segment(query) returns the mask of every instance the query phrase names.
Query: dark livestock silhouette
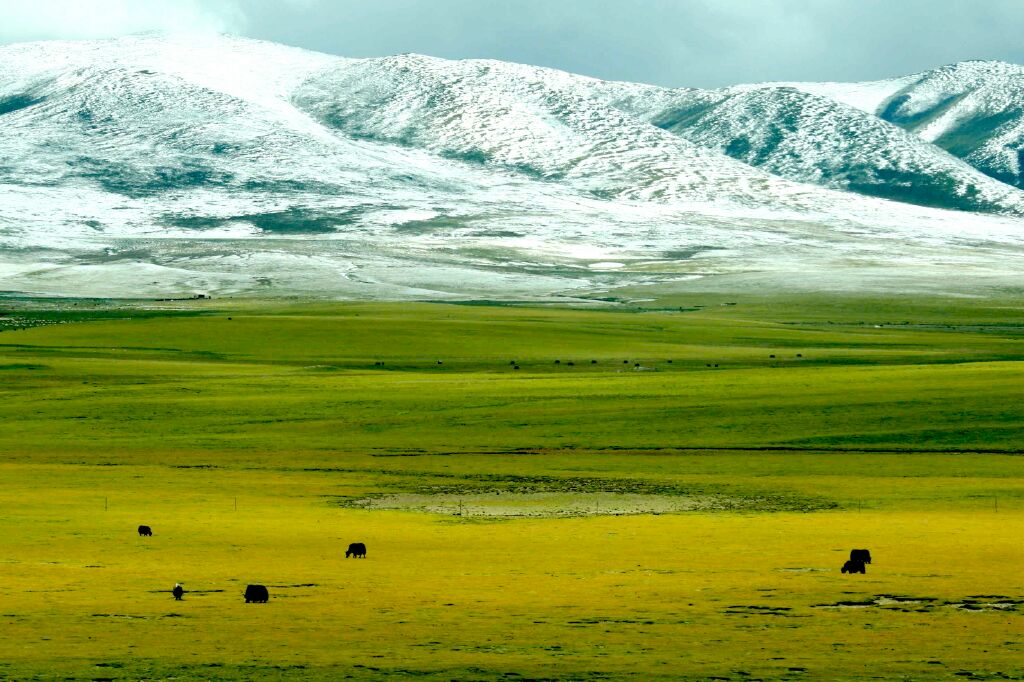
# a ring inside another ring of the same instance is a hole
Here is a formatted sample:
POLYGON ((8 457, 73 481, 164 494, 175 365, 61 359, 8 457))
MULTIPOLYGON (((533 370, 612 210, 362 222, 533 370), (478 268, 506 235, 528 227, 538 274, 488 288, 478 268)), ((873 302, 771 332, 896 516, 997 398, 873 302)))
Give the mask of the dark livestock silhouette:
POLYGON ((246 603, 266 603, 269 599, 269 592, 265 585, 251 584, 246 587, 244 595, 246 603))
POLYGON ((176 584, 172 590, 172 593, 176 601, 177 600, 181 600, 184 593, 183 587, 180 583, 176 583, 176 584))
POLYGON ((351 543, 346 551, 345 556, 347 558, 351 556, 355 558, 366 558, 366 547, 364 543, 351 543))
POLYGON ((150 526, 146 525, 140 525, 138 528, 138 536, 152 536, 152 530, 150 526))
POLYGON ((855 573, 866 574, 865 564, 861 561, 850 560, 845 562, 841 570, 844 574, 848 573, 852 574, 855 573))
POLYGON ((869 549, 853 549, 850 553, 850 561, 859 561, 868 564, 872 563, 871 555, 869 549))

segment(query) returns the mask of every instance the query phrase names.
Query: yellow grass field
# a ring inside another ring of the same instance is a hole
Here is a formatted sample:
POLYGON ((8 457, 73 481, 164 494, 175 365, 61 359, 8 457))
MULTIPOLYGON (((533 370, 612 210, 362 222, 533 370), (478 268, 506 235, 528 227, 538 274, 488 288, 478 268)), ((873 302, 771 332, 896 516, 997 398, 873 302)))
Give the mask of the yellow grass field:
POLYGON ((1008 612, 987 603, 1023 600, 1024 516, 1020 509, 941 512, 833 512, 810 514, 687 514, 473 522, 462 518, 330 508, 321 503, 322 482, 311 477, 162 470, 148 467, 33 467, 3 466, 3 559, 1 675, 131 679, 168 676, 227 679, 281 674, 315 678, 418 676, 429 679, 738 677, 845 679, 945 676, 957 673, 1022 675, 1024 645, 1019 605, 1008 612), (837 572, 849 548, 869 544, 876 559, 866 575, 846 576, 837 572), (268 605, 245 605, 240 594, 248 581, 268 584, 273 598, 268 605), (881 596, 926 599, 857 607, 824 606, 881 596), (367 542, 369 558, 345 560, 343 550, 352 539, 367 542), (134 528, 142 518, 154 526, 153 538, 137 538, 134 528), (180 603, 168 593, 176 580, 190 590, 180 603))
POLYGON ((888 679, 1024 679, 1024 421, 1024 352, 1014 331, 979 329, 964 310, 962 325, 879 330, 858 321, 850 326, 735 319, 731 310, 702 316, 434 307, 413 312, 340 306, 336 314, 228 310, 247 331, 224 333, 225 317, 157 317, 39 326, 0 335, 0 679, 423 679, 427 680, 888 679), (385 370, 352 349, 353 310, 373 318, 385 370), (535 357, 515 371, 485 323, 491 315, 535 357), (457 362, 434 326, 455 317, 478 338, 457 362), (605 364, 555 369, 548 357, 582 345, 605 364), (864 547, 875 556, 865 576, 839 573, 850 549, 864 547), (649 372, 610 366, 643 339, 649 372), (440 511, 362 508, 435 496, 440 511), (643 506, 645 498, 696 503, 691 511, 664 514, 643 506), (245 604, 241 594, 249 582, 269 586, 269 604, 245 604), (796 345, 809 363, 780 365, 765 356, 796 345), (367 559, 344 559, 348 542, 366 542, 367 559), (716 372, 695 361, 713 353, 724 359, 716 372), (264 343, 297 331, 289 347, 264 343), (180 603, 169 594, 176 581, 188 591, 180 603), (138 537, 138 524, 152 525, 153 537, 138 537), (551 324, 574 330, 567 342, 551 324))
POLYGON ((836 679, 968 672, 1021 675, 1024 662, 1020 611, 969 605, 1023 599, 1024 515, 1019 509, 945 512, 835 512, 811 514, 692 514, 471 522, 462 518, 330 508, 321 503, 322 482, 312 478, 133 467, 24 467, 3 466, 3 628, 0 674, 13 677, 40 673, 40 661, 52 676, 151 677, 178 675, 240 678, 278 671, 309 677, 433 676, 450 679, 632 677, 784 677, 794 675, 836 679), (876 560, 866 576, 843 576, 838 571, 848 548, 869 543, 876 560), (268 583, 273 597, 269 605, 245 605, 240 597, 246 581, 268 583), (935 600, 843 608, 824 605, 873 599, 880 595, 935 600), (370 547, 367 560, 344 559, 345 545, 358 538, 370 547), (184 601, 174 602, 168 590, 178 580, 189 590, 184 601), (140 518, 154 526, 153 538, 135 536, 140 518))

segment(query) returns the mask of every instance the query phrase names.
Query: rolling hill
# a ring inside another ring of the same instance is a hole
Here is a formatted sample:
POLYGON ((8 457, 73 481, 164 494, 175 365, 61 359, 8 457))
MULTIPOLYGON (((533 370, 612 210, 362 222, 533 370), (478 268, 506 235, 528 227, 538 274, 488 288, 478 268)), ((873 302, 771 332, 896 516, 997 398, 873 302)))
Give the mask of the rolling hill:
POLYGON ((102 296, 254 295, 377 298, 594 298, 626 286, 821 289, 940 289, 1003 286, 1021 271, 1021 190, 983 174, 912 131, 831 95, 796 86, 746 86, 717 91, 670 90, 639 84, 609 83, 553 70, 486 60, 453 61, 415 55, 352 60, 242 38, 141 36, 102 41, 25 43, 0 49, 0 290, 23 294, 102 296))

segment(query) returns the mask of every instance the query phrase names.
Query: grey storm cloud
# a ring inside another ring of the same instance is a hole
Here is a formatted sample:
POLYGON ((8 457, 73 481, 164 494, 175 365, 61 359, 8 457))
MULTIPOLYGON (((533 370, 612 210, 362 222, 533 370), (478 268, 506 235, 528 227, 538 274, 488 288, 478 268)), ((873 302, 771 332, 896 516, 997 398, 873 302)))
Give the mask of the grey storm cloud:
POLYGON ((92 0, 0 0, 0 42, 60 38, 96 38, 150 30, 228 32, 351 57, 375 56, 411 52, 450 58, 491 58, 547 66, 608 79, 650 82, 664 85, 704 87, 772 80, 865 80, 905 74, 971 58, 1024 62, 1024 0, 92 0))

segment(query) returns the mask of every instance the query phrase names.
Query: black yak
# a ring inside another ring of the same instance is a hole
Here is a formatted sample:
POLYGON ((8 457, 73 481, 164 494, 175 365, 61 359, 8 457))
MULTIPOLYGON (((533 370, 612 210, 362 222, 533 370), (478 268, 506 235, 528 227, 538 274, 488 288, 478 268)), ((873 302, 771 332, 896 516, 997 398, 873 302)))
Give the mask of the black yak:
POLYGON ((348 548, 345 554, 346 559, 352 556, 355 558, 366 558, 366 547, 364 543, 351 543, 348 548))
POLYGON ((251 584, 246 587, 244 595, 245 601, 247 603, 266 603, 269 599, 269 592, 265 585, 251 584))
POLYGON ((872 563, 870 551, 867 549, 853 549, 850 553, 850 561, 859 561, 866 564, 870 564, 872 563))
POLYGON ((865 564, 861 561, 850 560, 845 562, 841 570, 842 573, 848 573, 852 574, 855 573, 866 574, 865 564))
POLYGON ((177 600, 181 600, 184 593, 183 587, 180 583, 176 583, 176 584, 172 590, 172 593, 176 601, 177 600))
POLYGON ((152 536, 152 530, 150 526, 146 525, 139 525, 138 528, 138 536, 152 536))

